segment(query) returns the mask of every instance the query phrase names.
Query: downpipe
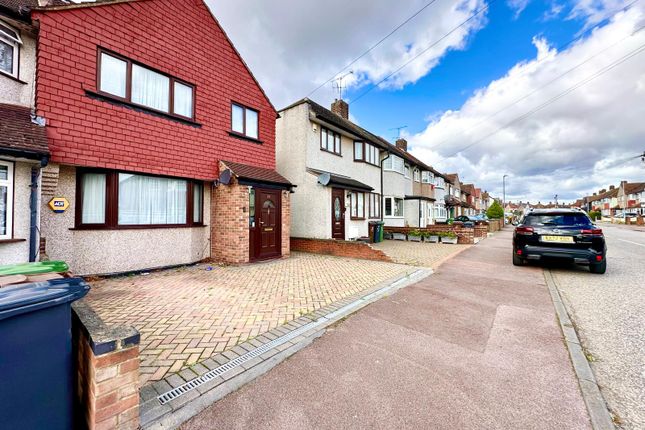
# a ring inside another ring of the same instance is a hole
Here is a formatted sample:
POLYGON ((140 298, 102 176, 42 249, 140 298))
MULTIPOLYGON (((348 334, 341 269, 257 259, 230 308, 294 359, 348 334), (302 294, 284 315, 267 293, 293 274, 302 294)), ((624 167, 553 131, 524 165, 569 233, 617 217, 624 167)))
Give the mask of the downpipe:
POLYGON ((38 241, 39 237, 38 226, 38 213, 39 181, 41 174, 42 168, 46 167, 48 163, 48 157, 43 157, 40 161, 39 165, 32 167, 31 172, 30 195, 30 227, 29 250, 29 262, 35 262, 38 255, 38 247, 39 249, 38 241))

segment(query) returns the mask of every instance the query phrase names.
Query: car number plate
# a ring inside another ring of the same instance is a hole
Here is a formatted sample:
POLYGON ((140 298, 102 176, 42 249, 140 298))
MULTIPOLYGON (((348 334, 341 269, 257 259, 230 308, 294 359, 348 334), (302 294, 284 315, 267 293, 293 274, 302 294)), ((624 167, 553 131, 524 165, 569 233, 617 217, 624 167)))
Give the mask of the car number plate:
POLYGON ((574 241, 572 236, 551 236, 545 235, 547 236, 541 236, 541 240, 544 242, 552 242, 569 243, 573 243, 574 241))

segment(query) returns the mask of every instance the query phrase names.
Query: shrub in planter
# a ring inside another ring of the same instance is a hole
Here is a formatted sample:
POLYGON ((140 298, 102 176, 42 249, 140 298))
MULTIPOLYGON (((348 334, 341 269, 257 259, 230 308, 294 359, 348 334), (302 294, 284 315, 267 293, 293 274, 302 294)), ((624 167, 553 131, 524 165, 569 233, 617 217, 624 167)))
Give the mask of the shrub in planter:
POLYGON ((443 232, 441 235, 441 241, 442 243, 451 244, 457 244, 458 240, 457 236, 455 233, 451 232, 443 232))
POLYGON ((413 230, 408 233, 408 238, 410 241, 421 242, 423 235, 423 234, 421 231, 417 230, 413 230))
POLYGON ((439 241, 439 237, 440 233, 434 232, 426 232, 424 235, 424 241, 427 243, 438 243, 439 241))

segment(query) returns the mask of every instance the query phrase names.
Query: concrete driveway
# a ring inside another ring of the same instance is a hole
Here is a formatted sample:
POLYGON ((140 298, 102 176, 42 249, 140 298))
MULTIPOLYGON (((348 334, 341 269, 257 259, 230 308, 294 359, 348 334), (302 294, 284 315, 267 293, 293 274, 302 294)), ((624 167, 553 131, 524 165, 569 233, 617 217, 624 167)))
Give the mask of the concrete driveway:
POLYGON ((368 428, 381 429, 405 428, 460 429, 589 429, 590 422, 557 321, 541 268, 511 266, 510 231, 504 231, 463 252, 443 265, 438 273, 377 302, 347 319, 310 346, 257 380, 213 405, 184 425, 183 429, 296 429, 309 428, 332 429, 368 428))
POLYGON ((397 264, 301 253, 294 253, 290 258, 257 264, 233 267, 201 265, 154 272, 147 274, 110 278, 92 282, 92 289, 86 299, 105 322, 111 325, 132 325, 141 332, 140 355, 140 385, 159 380, 283 324, 390 279, 414 271, 411 267, 397 264))

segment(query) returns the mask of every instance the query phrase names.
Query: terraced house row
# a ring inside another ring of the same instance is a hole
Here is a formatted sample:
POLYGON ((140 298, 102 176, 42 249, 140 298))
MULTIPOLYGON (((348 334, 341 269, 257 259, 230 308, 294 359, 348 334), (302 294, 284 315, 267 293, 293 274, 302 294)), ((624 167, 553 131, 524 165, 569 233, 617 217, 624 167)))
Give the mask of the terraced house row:
POLYGON ((207 259, 236 264, 289 256, 291 236, 324 239, 353 240, 367 236, 370 221, 381 220, 388 226, 422 227, 481 210, 481 189, 461 184, 457 174, 443 174, 410 154, 404 138, 393 144, 350 122, 347 102, 337 99, 329 110, 306 98, 277 111, 203 0, 180 1, 150 0, 109 0, 79 3, 65 0, 0 0, 0 264, 47 259, 65 260, 76 274, 107 274, 186 264, 207 259))

